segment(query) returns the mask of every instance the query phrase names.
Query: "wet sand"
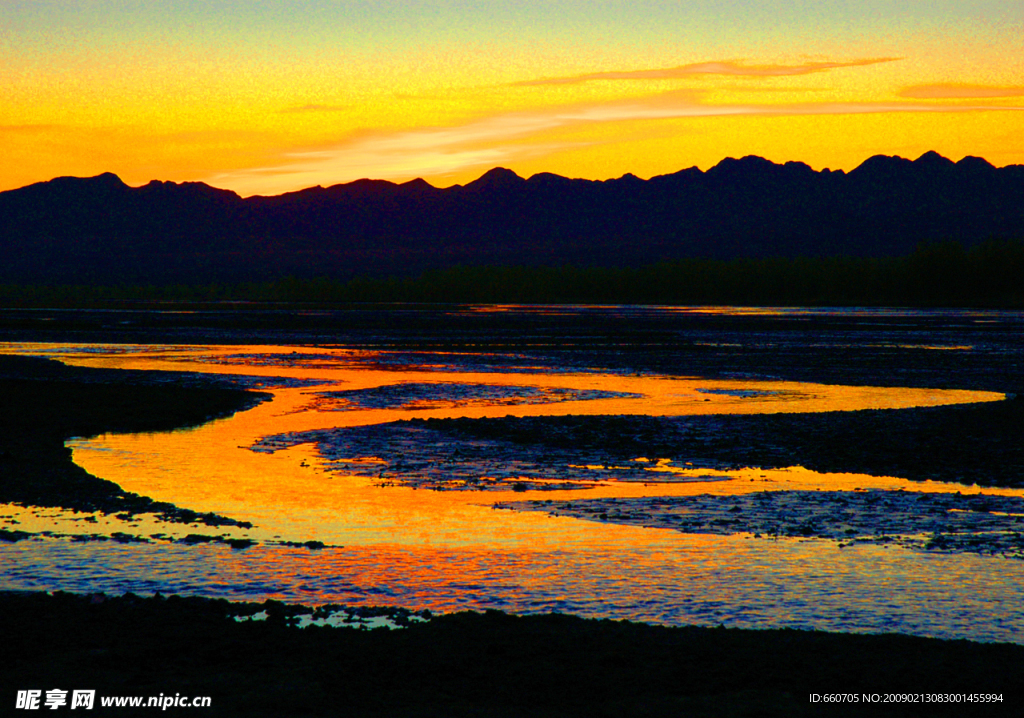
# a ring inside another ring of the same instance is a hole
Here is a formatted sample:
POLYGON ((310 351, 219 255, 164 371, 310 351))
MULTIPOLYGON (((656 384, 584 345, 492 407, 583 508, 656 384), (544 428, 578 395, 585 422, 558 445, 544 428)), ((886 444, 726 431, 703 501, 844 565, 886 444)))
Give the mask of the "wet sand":
POLYGON ((820 472, 896 476, 915 481, 940 481, 992 487, 1024 487, 1024 395, 1000 401, 943 406, 816 413, 663 417, 623 416, 587 417, 520 417, 427 421, 430 430, 466 440, 501 440, 522 452, 541 453, 571 450, 594 455, 596 461, 620 463, 634 457, 671 458, 715 468, 802 466, 820 472))
POLYGON ((1024 498, 997 495, 873 490, 856 491, 768 491, 730 496, 703 495, 682 497, 581 499, 573 501, 530 501, 497 503, 497 508, 525 511, 543 511, 555 516, 569 516, 596 521, 717 535, 748 534, 757 539, 787 537, 825 539, 837 542, 840 547, 863 543, 898 546, 915 550, 948 553, 972 553, 1024 559, 1024 498))

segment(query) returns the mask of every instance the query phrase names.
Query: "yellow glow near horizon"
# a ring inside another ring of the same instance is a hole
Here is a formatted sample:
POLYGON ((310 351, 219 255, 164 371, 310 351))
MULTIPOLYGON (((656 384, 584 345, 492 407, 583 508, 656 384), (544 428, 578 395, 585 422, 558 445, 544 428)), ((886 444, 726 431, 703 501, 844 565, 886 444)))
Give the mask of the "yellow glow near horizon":
POLYGON ((622 3, 457 3, 447 6, 283 0, 256 8, 225 2, 174 2, 161 11, 121 0, 99 0, 76 9, 50 3, 11 3, 0 10, 0 97, 0 191, 63 175, 88 176, 111 170, 135 186, 153 179, 203 181, 248 195, 274 193, 371 177, 402 181, 421 176, 439 187, 469 181, 500 164, 526 177, 539 171, 601 180, 630 172, 644 178, 695 166, 706 169, 726 157, 759 154, 775 161, 803 161, 815 168, 852 169, 874 153, 914 157, 932 149, 952 159, 978 154, 997 165, 1024 163, 1024 67, 1017 29, 1024 13, 981 0, 958 4, 872 0, 879 12, 847 15, 835 7, 804 15, 763 0, 739 0, 724 11, 702 1, 681 9, 648 2, 632 10, 622 3))

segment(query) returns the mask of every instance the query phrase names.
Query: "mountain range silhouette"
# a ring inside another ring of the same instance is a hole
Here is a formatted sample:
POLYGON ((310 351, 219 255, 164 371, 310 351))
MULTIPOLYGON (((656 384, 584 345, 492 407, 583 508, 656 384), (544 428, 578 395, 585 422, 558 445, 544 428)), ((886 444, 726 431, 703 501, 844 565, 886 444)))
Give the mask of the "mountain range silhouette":
POLYGON ((693 168, 644 180, 630 174, 606 181, 571 179, 543 172, 524 180, 509 169, 495 168, 469 184, 437 189, 421 179, 399 184, 380 180, 364 180, 271 196, 247 197, 200 183, 153 182, 133 189, 111 173, 89 178, 63 177, 0 193, 0 282, 60 284, 182 283, 260 281, 287 276, 349 278, 357 276, 405 275, 459 264, 633 266, 686 257, 713 258, 823 256, 881 257, 907 255, 922 241, 955 240, 969 247, 990 238, 1024 238, 1024 165, 997 168, 975 156, 953 162, 931 151, 913 161, 891 156, 873 156, 851 172, 815 170, 800 162, 777 164, 755 156, 725 160, 706 171, 693 168))

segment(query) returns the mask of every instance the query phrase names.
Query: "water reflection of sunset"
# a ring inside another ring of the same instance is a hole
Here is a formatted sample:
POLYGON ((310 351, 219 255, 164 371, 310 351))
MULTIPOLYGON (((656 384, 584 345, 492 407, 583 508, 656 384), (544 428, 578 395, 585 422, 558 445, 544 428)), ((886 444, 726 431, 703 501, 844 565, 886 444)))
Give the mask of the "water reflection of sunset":
MULTIPOLYGON (((900 631, 1018 641, 1021 619, 1014 583, 1024 570, 1019 562, 1001 561, 996 572, 983 556, 922 554, 868 545, 840 549, 828 541, 703 535, 493 508, 495 502, 735 494, 765 491, 883 489, 936 492, 978 491, 977 487, 850 474, 821 474, 801 468, 714 470, 654 455, 628 457, 629 469, 650 480, 617 480, 619 465, 591 465, 588 488, 565 490, 430 491, 399 485, 380 487, 375 479, 346 472, 326 459, 311 440, 264 453, 251 449, 262 438, 281 434, 372 426, 413 418, 598 415, 613 414, 672 416, 691 414, 801 412, 909 407, 998 400, 1002 393, 846 386, 774 381, 713 380, 528 364, 503 370, 483 354, 423 353, 421 366, 410 353, 304 346, 180 346, 23 344, 0 347, 0 352, 49 356, 79 366, 218 374, 272 393, 274 400, 194 429, 148 434, 110 435, 70 441, 76 463, 129 491, 188 508, 253 522, 253 529, 226 527, 207 532, 254 539, 260 544, 241 551, 218 545, 186 546, 161 539, 143 545, 52 540, 19 542, 8 549, 16 558, 9 585, 33 587, 55 585, 81 590, 186 592, 229 597, 404 606, 440 610, 493 607, 525 612, 551 610, 670 623, 693 622, 765 627, 781 625, 879 631, 898 622, 900 631), (370 402, 322 411, 317 397, 324 392, 371 390, 394 385, 442 386, 436 399, 380 407, 370 402), (514 404, 515 389, 546 391, 565 390, 614 392, 628 396, 514 404), (509 387, 501 402, 447 400, 445 386, 509 387), (919 607, 944 602, 958 608, 935 617, 919 607), (280 543, 313 540, 328 544, 318 551, 280 543), (959 589, 969 580, 979 587, 967 598, 959 589)), ((102 517, 95 524, 72 512, 3 507, 22 530, 80 534, 102 532, 178 538, 201 529, 193 526, 102 517)), ((986 493, 1023 496, 1022 490, 985 489, 986 493)), ((369 451, 355 459, 370 465, 379 460, 369 451)))
POLYGON ((1001 393, 845 386, 775 381, 713 381, 700 378, 579 372, 518 373, 451 369, 379 368, 385 353, 338 348, 271 346, 176 347, 20 345, 11 349, 26 353, 43 353, 74 365, 152 371, 171 370, 257 377, 273 392, 274 399, 238 415, 191 430, 155 434, 111 435, 71 443, 76 462, 95 475, 113 480, 128 491, 204 511, 211 511, 257 524, 248 535, 261 540, 319 540, 329 544, 360 545, 389 544, 551 548, 598 540, 635 541, 647 531, 549 517, 492 510, 491 503, 509 499, 565 500, 585 495, 589 498, 727 493, 786 488, 899 488, 911 485, 899 479, 844 475, 822 475, 797 468, 771 471, 754 469, 726 472, 722 481, 699 480, 708 470, 666 466, 650 456, 650 482, 605 481, 581 491, 462 492, 417 490, 396 485, 382 490, 369 479, 326 470, 314 444, 303 444, 269 454, 249 450, 260 438, 283 433, 381 424, 409 418, 599 415, 671 416, 689 414, 803 412, 909 407, 1002 399, 1001 393), (316 411, 315 394, 326 391, 366 389, 397 384, 470 384, 612 392, 630 396, 537 404, 502 403, 417 407, 364 408, 348 411, 316 411), (308 386, 286 386, 284 380, 300 380, 308 386), (679 483, 689 472, 694 480, 679 483))

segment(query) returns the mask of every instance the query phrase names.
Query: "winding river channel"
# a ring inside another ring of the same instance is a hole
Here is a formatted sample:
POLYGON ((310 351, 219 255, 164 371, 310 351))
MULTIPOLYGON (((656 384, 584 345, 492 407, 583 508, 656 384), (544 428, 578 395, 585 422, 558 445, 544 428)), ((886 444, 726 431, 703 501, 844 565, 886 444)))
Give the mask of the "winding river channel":
MULTIPOLYGON (((439 440, 423 419, 504 417, 793 413, 930 406, 1002 400, 999 392, 839 385, 757 379, 717 379, 572 366, 535 365, 483 352, 416 356, 404 351, 303 344, 232 345, 7 343, 0 352, 52 357, 77 366, 217 374, 274 396, 248 411, 192 429, 162 433, 107 435, 69 441, 75 463, 140 495, 252 523, 252 528, 216 528, 221 537, 254 542, 241 550, 224 543, 187 544, 178 540, 199 529, 145 517, 129 518, 0 505, 0 525, 48 534, 0 547, 4 589, 193 594, 241 600, 276 599, 307 604, 392 605, 439 611, 499 609, 517 613, 553 612, 664 623, 886 632, 1024 643, 1024 560, 1000 556, 917 551, 900 546, 763 535, 693 533, 494 507, 499 502, 707 495, 732 496, 758 491, 847 491, 877 489, 935 493, 978 493, 979 487, 853 474, 821 474, 796 466, 780 469, 715 465, 695 457, 635 456, 615 463, 587 454, 554 456, 497 441, 439 440), (75 536, 119 533, 147 541, 75 541, 75 536)), ((987 493, 1024 498, 1022 490, 986 489, 987 493)))

